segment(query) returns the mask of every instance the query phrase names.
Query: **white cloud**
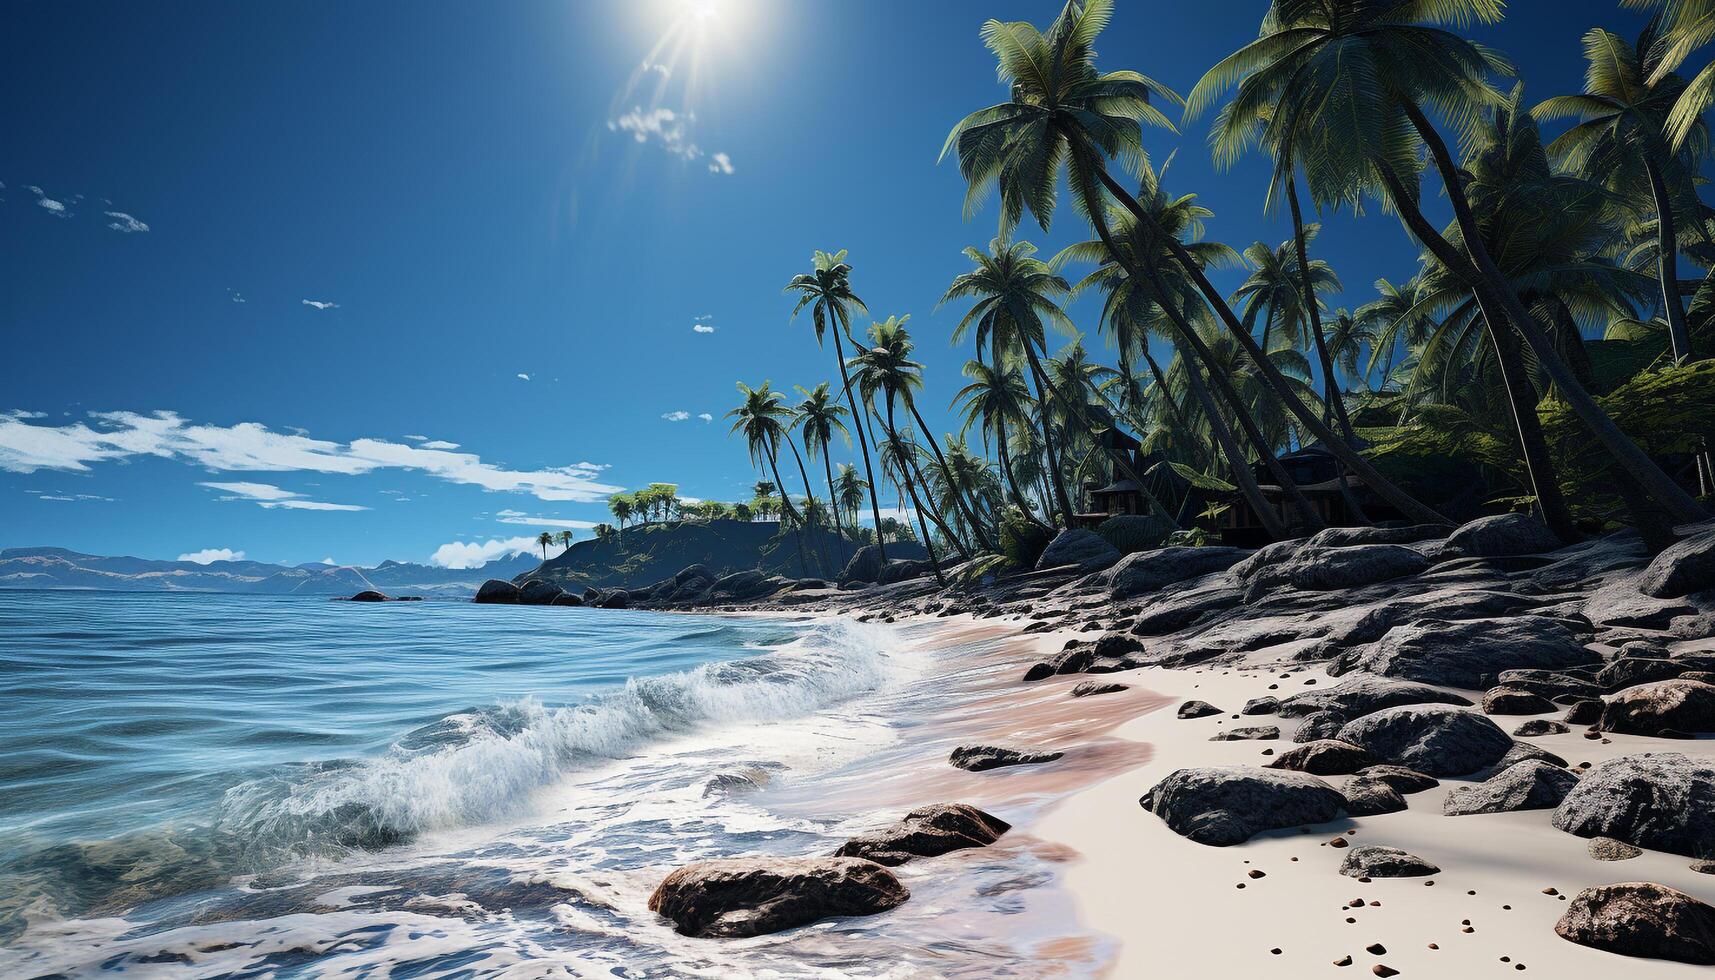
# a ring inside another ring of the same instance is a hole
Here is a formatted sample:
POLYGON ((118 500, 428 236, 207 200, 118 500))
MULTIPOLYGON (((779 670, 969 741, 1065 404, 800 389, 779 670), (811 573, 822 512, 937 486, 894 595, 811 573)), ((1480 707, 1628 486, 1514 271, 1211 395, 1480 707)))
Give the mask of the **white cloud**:
MULTIPOLYGON (((656 143, 669 153, 686 161, 699 160, 706 154, 691 138, 690 128, 696 121, 695 113, 679 113, 667 107, 655 107, 648 110, 635 107, 628 112, 607 122, 609 130, 628 134, 638 143, 656 143)), ((717 152, 709 158, 708 170, 712 173, 729 174, 734 172, 730 157, 723 152, 717 152)))
POLYGON ((526 373, 517 373, 516 376, 519 379, 527 382, 531 380, 531 376, 526 373))
POLYGON ((180 555, 177 560, 183 562, 191 562, 205 565, 218 561, 237 561, 245 559, 245 552, 241 550, 234 550, 226 548, 204 549, 200 551, 180 555))
POLYGON ((231 302, 238 304, 243 304, 247 302, 244 296, 240 292, 230 289, 228 290, 231 302))
POLYGON ((706 423, 714 421, 711 413, 703 412, 705 413, 699 413, 696 417, 700 420, 706 423))
POLYGON ((403 438, 412 441, 421 443, 429 441, 427 436, 407 434, 403 438))
POLYGON ((301 303, 319 310, 337 309, 339 306, 338 302, 303 299, 301 303))
POLYGON ((687 420, 691 417, 689 412, 681 410, 668 412, 662 415, 662 418, 670 422, 679 422, 687 420))
POLYGON ((276 432, 252 421, 229 426, 195 424, 173 413, 91 412, 93 424, 80 421, 64 425, 36 425, 14 414, 0 414, 0 471, 27 473, 43 470, 88 472, 92 464, 148 456, 184 461, 215 472, 306 472, 358 475, 384 469, 415 470, 452 483, 477 486, 486 490, 528 493, 542 500, 596 502, 621 489, 598 480, 606 466, 585 461, 535 470, 514 470, 484 462, 478 455, 366 438, 356 439, 347 444, 276 432))
POLYGON ((701 323, 695 323, 692 328, 695 333, 702 334, 711 334, 715 332, 717 328, 712 325, 701 323))
POLYGON ((597 523, 589 521, 532 516, 518 510, 501 510, 494 515, 497 522, 509 524, 582 530, 593 529, 597 523))
POLYGON ((429 563, 445 568, 462 569, 476 568, 490 561, 520 553, 530 553, 536 550, 537 545, 535 536, 523 536, 506 539, 492 539, 486 542, 450 542, 442 545, 429 557, 429 563))
POLYGON ((334 566, 337 564, 331 556, 321 560, 321 564, 329 566, 334 566))
POLYGON ((269 484, 246 482, 202 482, 201 486, 221 491, 227 495, 217 498, 223 501, 250 501, 268 509, 284 509, 322 511, 362 511, 370 509, 365 506, 330 503, 306 499, 304 495, 269 484))
POLYGON ((60 201, 42 196, 37 202, 39 206, 47 210, 51 213, 59 217, 66 217, 68 213, 65 204, 60 201))
POLYGON ((641 71, 645 73, 653 72, 658 74, 664 78, 670 77, 671 73, 670 67, 664 64, 645 61, 641 63, 641 71))
POLYGON ((127 213, 115 211, 106 211, 104 215, 114 220, 107 225, 110 229, 126 234, 150 231, 150 226, 127 213))
POLYGON ((421 448, 431 450, 455 450, 459 448, 459 444, 441 440, 426 440, 421 443, 421 448))
POLYGON ((729 156, 723 152, 718 152, 712 155, 708 168, 711 173, 729 175, 735 172, 729 156))

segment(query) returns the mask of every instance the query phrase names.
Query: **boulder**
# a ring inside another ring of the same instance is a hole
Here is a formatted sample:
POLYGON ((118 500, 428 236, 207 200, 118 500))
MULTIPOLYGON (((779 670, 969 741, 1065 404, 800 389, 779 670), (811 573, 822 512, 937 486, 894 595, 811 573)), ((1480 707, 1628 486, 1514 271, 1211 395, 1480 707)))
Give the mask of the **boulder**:
POLYGON ((1570 704, 1564 718, 1565 722, 1569 725, 1593 725, 1599 722, 1604 705, 1601 700, 1579 700, 1570 704))
POLYGON ((1279 740, 1281 732, 1277 726, 1261 726, 1239 727, 1225 730, 1210 736, 1209 741, 1265 740, 1279 740))
POLYGON ((1457 776, 1495 765, 1513 746, 1513 739, 1483 715, 1462 709, 1437 705, 1408 705, 1383 710, 1351 721, 1342 728, 1338 739, 1363 748, 1381 761, 1399 764, 1431 776, 1457 776))
POLYGON ((1276 714, 1279 710, 1280 702, 1278 698, 1271 696, 1261 696, 1247 701, 1240 710, 1240 714, 1248 716, 1276 714))
POLYGON ((1539 760, 1527 760, 1515 764, 1479 783, 1454 787, 1443 800, 1443 814, 1451 816, 1551 808, 1559 805, 1567 794, 1578 782, 1578 776, 1539 760))
POLYGON ((1289 539, 1268 544, 1231 567, 1231 572, 1240 582, 1249 585, 1266 576, 1271 569, 1285 562, 1306 545, 1306 539, 1289 539))
POLYGON ((1281 703, 1280 715, 1290 717, 1334 710, 1350 718, 1401 705, 1434 703, 1468 706, 1472 703, 1462 696, 1423 684, 1395 681, 1377 677, 1360 675, 1349 678, 1331 687, 1290 696, 1281 703))
POLYGON ((1038 571, 1075 565, 1080 572, 1087 573, 1104 570, 1118 563, 1123 556, 1119 550, 1093 531, 1077 528, 1072 528, 1059 533, 1042 553, 1035 566, 1038 571))
POLYGON ((1606 699, 1597 727, 1603 731, 1645 735, 1715 733, 1715 685, 1693 680, 1675 679, 1639 685, 1622 690, 1606 699))
POLYGON ((532 579, 519 588, 518 604, 535 605, 551 605, 565 591, 559 586, 551 582, 532 579))
POLYGON ((876 580, 878 584, 890 584, 932 574, 935 566, 926 559, 892 559, 882 568, 876 580))
POLYGON ((1157 636, 1175 632, 1211 617, 1215 614, 1241 605, 1244 600, 1243 593, 1237 588, 1218 586, 1180 591, 1172 591, 1145 605, 1136 615, 1131 632, 1139 636, 1157 636))
POLYGON ((604 590, 595 604, 600 608, 609 609, 625 609, 630 607, 630 593, 621 587, 608 590, 604 590))
POLYGON ((1677 598, 1707 589, 1715 588, 1715 530, 1707 530, 1669 546, 1653 559, 1640 576, 1639 589, 1646 594, 1659 599, 1677 598))
POLYGON ((883 561, 880 549, 874 545, 867 545, 858 549, 836 579, 840 584, 867 583, 875 583, 883 571, 883 561))
POLYGON ((955 747, 950 754, 949 761, 954 767, 975 772, 1010 766, 1040 764, 1055 761, 1063 756, 1062 752, 1039 753, 1035 752, 1025 752, 994 746, 971 745, 955 747))
POLYGON ((1408 795, 1432 789, 1439 785, 1438 779, 1405 767, 1392 765, 1375 765, 1359 771, 1357 777, 1383 782, 1402 794, 1408 795))
POLYGON ((675 586, 681 585, 694 580, 702 580, 712 582, 716 577, 708 565, 701 563, 694 563, 682 569, 672 577, 672 581, 675 586))
POLYGON ((1171 547, 1128 555, 1106 573, 1105 579, 1115 600, 1123 600, 1156 592, 1169 585, 1228 569, 1251 553, 1246 549, 1223 547, 1171 547))
POLYGON ((1627 843, 1604 837, 1597 837, 1590 840, 1587 849, 1590 856, 1595 860, 1613 862, 1633 859, 1644 853, 1641 849, 1627 843))
POLYGON ((1373 544, 1408 544, 1447 537, 1453 530, 1452 526, 1436 524, 1421 524, 1417 525, 1389 526, 1331 527, 1318 532, 1309 538, 1306 544, 1313 547, 1342 547, 1373 544))
POLYGON ((1371 816, 1403 811, 1408 807, 1402 794, 1383 780, 1356 775, 1346 781, 1342 791, 1348 801, 1345 808, 1348 815, 1356 817, 1371 816))
POLYGON ((1570 902, 1554 931, 1571 942, 1622 955, 1704 965, 1715 964, 1715 908, 1665 885, 1643 882, 1626 882, 1583 889, 1570 902))
POLYGON ((1448 537, 1447 546, 1449 551, 1471 557, 1500 557, 1544 553, 1562 548, 1562 542, 1540 521, 1522 514, 1506 514, 1477 519, 1459 527, 1448 537))
POLYGON ((1304 718, 1293 736, 1293 741, 1301 743, 1334 738, 1349 719, 1343 712, 1329 710, 1315 713, 1304 718))
POLYGON ((1341 547, 1320 547, 1310 544, 1296 551, 1291 558, 1274 569, 1270 576, 1299 589, 1309 591, 1327 591, 1354 588, 1420 574, 1429 568, 1429 561, 1418 551, 1395 544, 1370 544, 1341 547))
POLYGON ((1161 547, 1167 536, 1176 529, 1171 519, 1161 514, 1139 515, 1121 514, 1103 520, 1094 531, 1123 555, 1143 552, 1161 547))
POLYGON ((1578 636, 1564 623, 1538 615, 1450 622, 1427 620, 1395 627, 1373 644, 1343 653, 1329 666, 1329 673, 1339 675, 1360 670, 1384 676, 1456 688, 1481 689, 1491 686, 1503 670, 1514 668, 1556 669, 1597 663, 1600 658, 1585 647, 1578 636))
POLYGON ((1375 764, 1377 760, 1361 747, 1335 739, 1323 739, 1297 745, 1285 751, 1267 764, 1267 768, 1301 771, 1317 775, 1348 775, 1375 764))
POLYGON ((871 861, 846 858, 792 858, 768 857, 705 861, 678 868, 664 879, 648 900, 648 908, 673 921, 679 934, 700 937, 746 937, 781 931, 831 917, 877 914, 900 905, 910 893, 889 870, 871 861))
POLYGON ((1440 867, 1398 848, 1376 845, 1364 845, 1351 848, 1343 859, 1339 870, 1342 875, 1353 877, 1388 878, 1431 876, 1440 873, 1440 867))
POLYGON ((1122 692, 1129 689, 1128 685, 1119 683, 1091 681, 1083 681, 1074 686, 1070 693, 1070 697, 1079 698, 1122 692))
POLYGON ((1697 613, 1696 608, 1683 600, 1654 598, 1639 591, 1635 580, 1619 580, 1604 585, 1594 591, 1577 609, 1590 622, 1612 628, 1667 629, 1676 618, 1697 613))
POLYGON ((1140 800, 1140 804, 1163 819, 1171 830, 1198 843, 1213 846, 1237 845, 1264 831, 1334 820, 1345 804, 1344 797, 1324 781, 1309 774, 1249 767, 1180 769, 1165 777, 1140 800))
POLYGON ((1500 686, 1526 691, 1563 704, 1561 699, 1588 700, 1600 698, 1604 690, 1594 681, 1595 672, 1587 668, 1568 668, 1564 670, 1550 670, 1527 668, 1503 670, 1497 677, 1500 686))
POLYGON ((1201 718, 1222 713, 1220 709, 1206 702, 1199 700, 1189 700, 1180 706, 1176 715, 1181 720, 1201 718))
POLYGON ((1564 723, 1547 719, 1533 719, 1520 724, 1513 732, 1514 737, 1539 737, 1558 734, 1565 734, 1571 731, 1570 727, 1564 723))
POLYGON ((1605 836, 1641 847, 1695 857, 1715 855, 1715 759, 1689 757, 1679 753, 1646 753, 1607 760, 1593 767, 1566 796, 1551 818, 1555 828, 1582 837, 1605 836))
POLYGON ((506 604, 517 604, 520 589, 510 582, 502 580, 487 580, 478 590, 473 600, 477 603, 506 604))
POLYGON ((387 601, 387 596, 380 592, 373 590, 365 590, 357 593, 350 597, 349 601, 358 602, 382 602, 387 601))
POLYGON ((1010 829, 1010 824, 973 806, 955 803, 943 803, 922 807, 912 811, 902 820, 884 829, 850 839, 835 852, 835 857, 855 857, 889 866, 897 866, 917 857, 931 857, 962 849, 989 846, 1010 829))
POLYGON ((1540 695, 1520 688, 1502 686, 1493 688, 1486 692, 1481 703, 1482 712, 1491 715, 1530 715, 1547 713, 1554 710, 1553 702, 1540 695))
POLYGON ((1491 772, 1500 772, 1517 763, 1529 760, 1537 760, 1559 768, 1568 768, 1569 764, 1565 759, 1535 744, 1521 741, 1514 741, 1513 745, 1492 768, 1491 772))
POLYGON ((1637 685, 1677 678, 1693 668, 1693 664, 1673 660, 1666 657, 1637 657, 1624 656, 1610 662, 1597 673, 1595 682, 1608 691, 1616 691, 1637 685))

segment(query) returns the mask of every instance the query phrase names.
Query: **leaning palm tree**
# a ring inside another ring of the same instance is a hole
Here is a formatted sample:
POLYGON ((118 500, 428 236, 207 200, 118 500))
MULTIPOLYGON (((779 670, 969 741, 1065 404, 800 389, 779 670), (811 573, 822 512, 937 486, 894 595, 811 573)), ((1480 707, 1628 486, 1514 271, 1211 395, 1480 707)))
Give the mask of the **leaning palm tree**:
MULTIPOLYGON (((818 250, 814 252, 812 272, 795 276, 785 288, 786 292, 798 294, 798 299, 792 314, 793 320, 807 306, 811 307, 812 320, 818 345, 822 344, 825 334, 832 328, 838 364, 848 408, 854 421, 861 420, 847 371, 842 336, 850 337, 850 315, 868 310, 850 286, 850 265, 845 262, 846 250, 831 254, 818 250)), ((864 427, 860 424, 858 428, 858 440, 868 483, 872 512, 877 528, 877 546, 884 563, 886 559, 885 545, 880 529, 880 514, 864 427)))
POLYGON ((1217 154, 1234 155, 1248 145, 1289 146, 1306 165, 1306 182, 1315 201, 1330 205, 1356 201, 1365 193, 1382 195, 1421 243, 1469 283, 1494 322, 1510 321, 1576 416, 1625 472, 1633 476, 1677 521, 1701 520, 1706 511, 1613 422, 1558 354, 1549 333, 1527 309, 1486 248, 1454 155, 1422 107, 1431 106, 1461 129, 1501 98, 1488 79, 1512 70, 1500 56, 1443 27, 1499 21, 1504 5, 1498 0, 1275 0, 1263 23, 1260 37, 1211 67, 1187 99, 1187 115, 1194 115, 1230 88, 1234 96, 1221 112, 1212 140, 1217 154), (1451 243, 1422 215, 1417 152, 1426 148, 1452 205, 1463 248, 1451 243))
POLYGON ((1027 406, 1030 395, 1020 372, 1014 367, 993 367, 978 360, 966 361, 963 372, 971 381, 955 394, 954 404, 963 403, 961 435, 967 434, 972 427, 978 427, 986 447, 992 434, 1002 476, 1014 502, 1027 519, 1043 527, 1022 490, 1011 457, 1008 429, 1029 424, 1027 406))
POLYGON ((1315 350, 1324 372, 1323 419, 1328 425, 1337 422, 1348 440, 1353 438, 1322 327, 1320 293, 1338 293, 1344 289, 1331 267, 1324 260, 1312 260, 1305 266, 1299 255, 1318 234, 1321 226, 1312 224, 1303 226, 1293 239, 1272 249, 1260 241, 1245 250, 1244 257, 1254 270, 1233 296, 1244 305, 1244 323, 1252 328, 1260 315, 1262 326, 1259 342, 1265 350, 1274 351, 1278 342, 1315 350))
POLYGON ((541 547, 544 561, 547 561, 547 548, 554 543, 554 535, 552 532, 544 531, 538 535, 536 542, 541 547))
MULTIPOLYGON (((819 456, 824 464, 824 471, 830 504, 832 521, 837 540, 843 541, 842 523, 840 519, 840 501, 835 491, 831 465, 832 438, 837 431, 850 446, 850 433, 843 420, 849 416, 849 411, 833 402, 830 383, 822 382, 812 390, 796 387, 803 399, 793 408, 793 417, 790 427, 799 430, 805 453, 812 461, 819 456)), ((841 558, 842 562, 846 559, 842 551, 841 558)))
MULTIPOLYGON (((1104 236, 1109 195, 1144 223, 1150 220, 1139 204, 1107 167, 1116 156, 1126 166, 1143 158, 1142 128, 1145 123, 1173 131, 1173 125, 1150 100, 1182 101, 1170 89, 1134 71, 1098 72, 1092 44, 1112 16, 1113 0, 1069 0, 1045 33, 1028 23, 988 21, 982 36, 999 61, 1001 79, 1010 85, 1010 100, 966 116, 951 132, 941 154, 957 151, 961 172, 968 184, 967 209, 994 188, 1000 192, 1002 230, 1013 227, 1027 207, 1045 230, 1050 225, 1056 202, 1060 170, 1065 169, 1080 209, 1104 236)), ((1327 427, 1274 366, 1191 256, 1176 239, 1164 240, 1171 254, 1295 417, 1376 492, 1413 519, 1443 523, 1445 519, 1387 480, 1362 454, 1327 427)))
MULTIPOLYGON (((880 451, 883 475, 894 483, 900 497, 900 509, 904 510, 904 498, 908 493, 922 532, 924 545, 938 584, 945 585, 945 579, 925 519, 926 514, 934 514, 933 508, 926 507, 918 492, 920 476, 916 466, 917 448, 907 439, 900 436, 889 423, 880 451)), ((938 525, 955 545, 960 544, 937 518, 938 525)), ((882 527, 878 522, 876 539, 880 540, 882 527)))
POLYGON ((766 461, 774 478, 771 486, 781 488, 779 500, 785 522, 797 526, 796 539, 802 568, 808 573, 810 567, 805 559, 802 536, 803 525, 789 495, 785 492, 778 468, 778 447, 785 434, 790 411, 781 403, 782 395, 772 390, 769 382, 765 380, 760 387, 753 388, 740 381, 736 386, 742 397, 740 405, 729 411, 725 417, 733 420, 730 432, 744 437, 748 453, 753 462, 759 464, 766 461))
POLYGON ((569 549, 573 541, 573 533, 569 530, 562 530, 555 536, 562 549, 562 553, 569 549))

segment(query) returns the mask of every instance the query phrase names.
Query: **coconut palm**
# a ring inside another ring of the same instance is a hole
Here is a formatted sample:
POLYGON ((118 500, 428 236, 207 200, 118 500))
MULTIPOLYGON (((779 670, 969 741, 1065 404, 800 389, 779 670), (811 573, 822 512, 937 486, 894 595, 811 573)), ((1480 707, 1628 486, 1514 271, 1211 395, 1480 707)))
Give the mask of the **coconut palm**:
POLYGON ((546 550, 554 541, 554 536, 552 532, 544 531, 537 536, 536 543, 541 547, 544 561, 546 561, 547 557, 546 550))
POLYGON ((1272 249, 1260 241, 1246 249, 1243 255, 1253 272, 1234 294, 1234 300, 1243 304, 1244 324, 1254 330, 1259 315, 1263 324, 1259 341, 1265 351, 1276 350, 1271 334, 1284 335, 1284 341, 1299 348, 1316 350, 1324 372, 1324 423, 1338 422, 1347 439, 1352 439, 1351 426, 1346 414, 1321 325, 1321 293, 1344 291, 1332 268, 1323 260, 1308 261, 1308 266, 1301 265, 1300 248, 1306 251, 1319 232, 1321 226, 1312 224, 1304 226, 1293 239, 1272 249))
POLYGON ((805 559, 802 538, 802 524, 789 496, 785 492, 778 468, 778 447, 786 433, 786 423, 791 413, 782 403, 782 395, 772 390, 769 382, 765 380, 761 386, 753 388, 742 382, 736 384, 742 397, 740 405, 729 411, 725 417, 734 420, 729 432, 743 436, 752 462, 759 464, 766 461, 774 478, 771 488, 782 488, 779 498, 784 520, 799 527, 796 537, 801 565, 807 570, 809 566, 805 559))
POLYGON ((562 530, 555 536, 562 549, 562 553, 570 548, 573 541, 573 533, 569 530, 562 530))
POLYGON ((857 514, 861 508, 865 493, 868 487, 864 479, 858 473, 854 465, 844 463, 840 465, 835 483, 837 499, 850 517, 851 527, 855 532, 858 524, 857 514))
POLYGON ((1415 277, 1397 286, 1384 277, 1373 283, 1379 297, 1354 311, 1354 318, 1371 337, 1370 355, 1363 372, 1366 381, 1379 365, 1384 382, 1392 374, 1396 355, 1401 344, 1409 347, 1422 344, 1427 338, 1432 322, 1416 303, 1418 284, 1415 277))
MULTIPOLYGON (((812 320, 818 344, 822 344, 826 333, 832 328, 837 360, 849 411, 854 421, 860 419, 846 364, 842 336, 850 338, 850 315, 867 312, 867 308, 850 286, 850 265, 845 262, 846 250, 831 254, 816 250, 813 255, 813 272, 796 276, 785 287, 785 292, 797 294, 798 299, 792 314, 793 320, 807 305, 811 310, 812 320)), ((858 428, 858 441, 865 469, 873 516, 877 526, 877 546, 884 562, 886 558, 885 544, 880 529, 880 514, 864 427, 860 424, 858 428)))
POLYGON ((803 399, 794 407, 790 428, 799 430, 805 453, 813 460, 819 456, 823 463, 836 538, 843 541, 843 527, 839 514, 840 501, 835 491, 831 461, 832 437, 837 431, 850 446, 850 433, 843 420, 849 416, 849 410, 834 403, 829 382, 822 382, 813 389, 796 388, 803 399))
POLYGON ((634 502, 631 495, 623 493, 616 493, 609 498, 609 509, 619 526, 620 539, 623 540, 623 534, 627 521, 633 516, 634 508, 634 502))
POLYGON ((1234 94, 1221 113, 1212 138, 1217 155, 1235 155, 1249 145, 1289 146, 1305 164, 1307 186, 1318 203, 1355 202, 1363 193, 1380 193, 1405 221, 1414 236, 1471 285, 1493 322, 1510 321, 1573 412, 1615 460, 1679 521, 1701 520, 1704 509, 1617 427, 1560 357, 1548 332, 1525 307, 1486 248, 1454 157, 1422 107, 1431 106, 1457 127, 1463 128, 1501 98, 1487 79, 1511 68, 1496 54, 1443 27, 1499 21, 1504 7, 1500 0, 1274 0, 1259 38, 1218 62, 1194 88, 1186 109, 1192 116, 1230 88, 1234 94), (1422 215, 1417 168, 1418 148, 1426 148, 1451 203, 1464 248, 1455 247, 1422 215))
MULTIPOLYGON (((883 476, 892 481, 899 495, 899 509, 904 510, 904 499, 908 494, 922 531, 924 545, 938 584, 945 586, 945 580, 936 551, 925 520, 925 514, 933 514, 933 508, 926 507, 918 492, 920 474, 916 465, 917 449, 908 439, 901 437, 889 422, 880 449, 883 476)), ((937 518, 937 524, 955 545, 959 547, 959 542, 937 518)), ((882 524, 877 524, 878 542, 882 535, 882 524)))
MULTIPOLYGON (((1655 54, 1655 67, 1646 80, 1653 86, 1679 68, 1693 51, 1715 39, 1715 0, 1622 0, 1622 6, 1658 10, 1659 44, 1663 50, 1655 54)), ((1715 99, 1715 63, 1699 71, 1678 95, 1665 121, 1665 132, 1673 147, 1678 148, 1702 122, 1703 115, 1715 99)))
POLYGON ((1019 484, 1009 450, 1008 429, 1030 424, 1027 407, 1030 396, 1020 371, 1013 367, 994 367, 977 360, 966 361, 963 372, 971 381, 955 394, 954 404, 963 403, 961 436, 967 434, 973 426, 978 428, 986 448, 992 437, 1003 479, 1020 511, 1033 523, 1042 526, 1019 484))

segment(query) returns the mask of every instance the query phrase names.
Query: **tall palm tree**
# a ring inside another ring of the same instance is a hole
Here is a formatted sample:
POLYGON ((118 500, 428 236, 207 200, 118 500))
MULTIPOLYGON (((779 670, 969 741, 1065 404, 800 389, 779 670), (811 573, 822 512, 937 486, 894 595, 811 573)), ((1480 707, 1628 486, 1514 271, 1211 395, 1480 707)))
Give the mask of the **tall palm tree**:
MULTIPOLYGON (((813 460, 819 456, 823 463, 836 540, 843 541, 843 526, 839 516, 840 501, 835 491, 831 465, 832 437, 837 431, 850 446, 850 433, 843 420, 849 416, 849 411, 833 402, 830 383, 822 382, 813 389, 796 388, 803 399, 794 407, 791 427, 799 430, 805 453, 813 460)), ((844 563, 845 557, 842 549, 840 559, 844 563)))
POLYGON ((1308 261, 1308 245, 1319 233, 1320 225, 1308 224, 1298 229, 1292 240, 1272 249, 1259 241, 1245 250, 1244 257, 1254 270, 1233 296, 1244 305, 1244 323, 1253 329, 1258 315, 1263 319, 1260 342, 1264 350, 1273 350, 1270 331, 1279 330, 1294 347, 1315 349, 1324 374, 1323 419, 1328 425, 1337 422, 1348 441, 1353 438, 1322 327, 1320 293, 1344 290, 1332 268, 1323 260, 1308 261))
POLYGON ((851 530, 856 531, 858 521, 857 516, 862 504, 867 487, 865 480, 860 476, 853 464, 841 463, 835 484, 838 498, 851 520, 851 530))
POLYGON ((962 371, 971 381, 955 394, 954 404, 963 403, 961 436, 974 427, 979 428, 986 447, 992 434, 1002 476, 1016 504, 1028 520, 1041 526, 1033 508, 1020 488, 1010 451, 1009 429, 1029 424, 1027 405, 1030 395, 1020 372, 1014 367, 994 367, 977 360, 968 360, 962 371))
MULTIPOLYGON (((923 537, 923 542, 938 584, 945 585, 945 580, 925 518, 926 514, 934 514, 933 508, 927 507, 918 492, 919 474, 916 467, 917 448, 907 439, 901 437, 889 422, 880 449, 883 476, 892 480, 900 497, 899 507, 904 510, 904 497, 909 494, 923 537)), ((937 524, 957 547, 958 541, 937 517, 937 524)), ((877 524, 877 537, 881 537, 881 524, 877 524)))
POLYGON ((1470 283, 1481 303, 1492 307, 1492 321, 1510 320, 1574 413, 1614 459, 1678 520, 1691 521, 1704 517, 1704 509, 1617 427, 1557 353, 1551 337, 1518 297, 1486 248, 1453 154, 1425 113, 1427 104, 1461 127, 1501 98, 1487 79, 1511 70, 1500 56, 1442 27, 1499 21, 1504 6, 1501 0, 1275 0, 1263 24, 1260 37, 1210 68, 1188 98, 1187 113, 1193 115, 1230 87, 1235 94, 1221 113, 1213 138, 1217 154, 1234 154, 1251 144, 1288 145, 1307 163, 1306 180, 1315 201, 1329 203, 1354 202, 1364 193, 1380 193, 1401 216, 1417 239, 1470 283), (1421 213, 1417 165, 1419 147, 1426 148, 1451 203, 1464 249, 1452 245, 1421 213))
MULTIPOLYGON (((1715 0, 1621 0, 1624 7, 1659 10, 1658 23, 1662 49, 1648 81, 1652 86, 1679 68, 1693 51, 1715 39, 1715 0)), ((1677 149, 1701 123, 1704 113, 1715 100, 1715 62, 1698 72, 1678 96, 1665 121, 1666 135, 1677 149)))
POLYGON ((630 494, 616 493, 609 498, 609 509, 619 526, 619 537, 622 542, 627 521, 634 515, 634 500, 630 494))
POLYGON ((554 535, 552 532, 544 531, 537 536, 537 543, 541 547, 544 561, 548 560, 547 559, 546 549, 554 542, 554 535))
MULTIPOLYGON (((1054 212, 1060 170, 1065 169, 1081 210, 1102 230, 1109 195, 1145 224, 1150 218, 1108 169, 1108 161, 1117 157, 1126 165, 1143 158, 1142 127, 1146 123, 1173 131, 1173 125, 1151 102, 1152 97, 1182 103, 1170 89, 1133 71, 1100 73, 1095 66, 1094 41, 1112 16, 1113 0, 1069 0, 1045 34, 1026 22, 987 22, 982 37, 999 61, 1001 79, 1010 85, 1010 100, 966 116, 951 132, 941 154, 957 150, 961 171, 968 184, 967 207, 998 187, 1003 229, 1013 226, 1027 207, 1046 230, 1054 212)), ((1188 252, 1174 238, 1165 239, 1171 254, 1298 421, 1380 495, 1417 521, 1438 522, 1445 520, 1386 479, 1354 448, 1326 426, 1298 396, 1287 378, 1280 374, 1188 252)))
POLYGON ((562 548, 562 553, 570 548, 573 541, 573 533, 569 530, 562 530, 556 536, 558 542, 562 548))
POLYGON ((1427 339, 1427 330, 1432 324, 1416 304, 1417 280, 1413 278, 1397 286, 1384 277, 1373 283, 1379 298, 1361 306, 1353 316, 1373 338, 1370 344, 1370 356, 1363 373, 1366 380, 1380 366, 1384 382, 1392 373, 1396 353, 1402 343, 1408 346, 1420 344, 1427 339))
POLYGON ((781 489, 779 498, 784 520, 797 526, 796 539, 801 564, 807 572, 810 567, 805 559, 802 536, 803 524, 780 478, 777 456, 778 447, 785 434, 790 412, 782 403, 782 395, 772 390, 769 382, 765 380, 761 386, 753 388, 740 381, 736 386, 742 397, 740 405, 729 411, 725 417, 734 420, 729 432, 744 436, 749 455, 754 463, 766 461, 773 476, 773 486, 781 489))
MULTIPOLYGON (((854 313, 866 313, 868 308, 850 287, 850 265, 845 262, 846 250, 831 254, 818 250, 814 252, 812 272, 795 276, 785 288, 786 293, 797 293, 798 299, 792 314, 793 320, 807 306, 811 307, 812 320, 818 344, 822 344, 826 333, 832 328, 838 364, 848 408, 854 421, 861 421, 846 366, 842 335, 850 338, 850 316, 854 313)), ((864 426, 858 427, 858 441, 865 468, 873 517, 876 523, 876 541, 882 560, 886 561, 886 551, 880 524, 880 515, 864 426)))

